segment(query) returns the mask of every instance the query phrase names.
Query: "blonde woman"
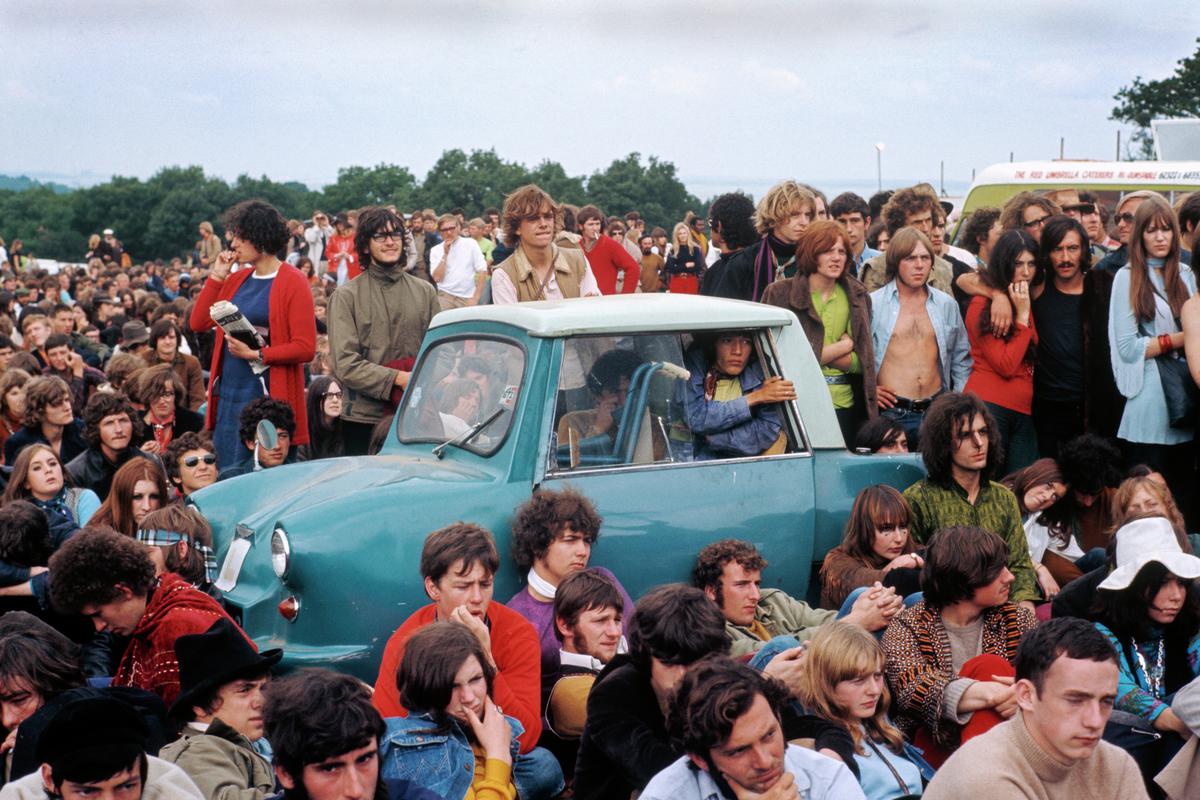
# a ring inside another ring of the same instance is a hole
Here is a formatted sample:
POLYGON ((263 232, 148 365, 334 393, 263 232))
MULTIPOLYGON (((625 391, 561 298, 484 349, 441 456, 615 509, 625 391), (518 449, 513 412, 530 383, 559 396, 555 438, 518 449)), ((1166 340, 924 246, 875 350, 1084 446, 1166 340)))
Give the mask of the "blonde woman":
POLYGON ((888 800, 921 795, 924 779, 932 778, 933 770, 905 741, 903 735, 887 718, 890 695, 884 679, 884 652, 875 637, 861 627, 843 622, 833 622, 822 626, 808 644, 798 699, 810 713, 844 727, 852 736, 861 787, 868 800, 888 800))
POLYGON ((705 269, 705 262, 701 248, 695 243, 688 225, 682 222, 674 226, 671 243, 666 260, 665 271, 668 277, 668 291, 675 293, 697 294, 699 290, 699 282, 705 269))

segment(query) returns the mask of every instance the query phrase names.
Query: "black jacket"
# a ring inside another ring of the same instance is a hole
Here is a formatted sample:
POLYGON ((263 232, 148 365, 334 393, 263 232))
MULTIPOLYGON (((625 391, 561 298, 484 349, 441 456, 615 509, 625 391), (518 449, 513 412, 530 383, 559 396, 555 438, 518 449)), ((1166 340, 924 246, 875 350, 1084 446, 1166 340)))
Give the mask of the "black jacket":
POLYGON ((1075 617, 1095 622, 1099 616, 1092 610, 1099 585, 1109 573, 1107 565, 1084 574, 1078 578, 1067 583, 1052 600, 1052 617, 1075 617))
POLYGON ((76 487, 92 489, 103 503, 110 491, 113 477, 118 469, 131 459, 140 456, 159 463, 156 457, 138 449, 133 443, 120 453, 116 462, 110 462, 99 448, 89 448, 66 464, 66 472, 76 487))
MULTIPOLYGON (((23 427, 14 432, 5 443, 4 447, 5 465, 13 465, 18 454, 25 446, 36 443, 48 444, 40 426, 34 429, 23 427)), ((73 423, 64 427, 61 445, 60 462, 65 464, 73 460, 88 447, 83 435, 83 422, 77 418, 73 423)))

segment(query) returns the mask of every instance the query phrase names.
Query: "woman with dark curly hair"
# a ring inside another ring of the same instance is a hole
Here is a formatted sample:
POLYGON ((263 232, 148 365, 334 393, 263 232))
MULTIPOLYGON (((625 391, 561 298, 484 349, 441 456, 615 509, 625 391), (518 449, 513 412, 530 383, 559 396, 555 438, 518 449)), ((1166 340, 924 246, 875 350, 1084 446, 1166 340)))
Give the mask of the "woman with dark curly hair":
POLYGON ((138 527, 148 514, 162 507, 169 499, 166 475, 158 462, 138 457, 126 463, 114 475, 110 492, 107 498, 96 512, 91 524, 108 526, 127 536, 135 536, 138 527))
POLYGON ((206 426, 212 433, 221 465, 231 467, 247 460, 249 454, 238 438, 239 415, 249 402, 267 394, 290 404, 297 418, 295 445, 309 441, 304 398, 304 367, 315 355, 316 328, 312 294, 306 277, 294 267, 281 261, 274 255, 286 246, 288 236, 285 219, 273 206, 258 200, 240 202, 225 214, 231 247, 217 257, 190 315, 190 328, 198 333, 215 327, 210 312, 215 301, 232 301, 268 344, 260 349, 227 337, 217 326, 211 367, 206 426))
POLYGON ((62 379, 55 376, 38 376, 30 380, 25 386, 25 409, 23 426, 8 437, 4 445, 4 462, 12 465, 20 450, 29 444, 38 443, 48 444, 63 464, 68 462, 87 449, 82 422, 76 419, 73 412, 70 388, 62 379))

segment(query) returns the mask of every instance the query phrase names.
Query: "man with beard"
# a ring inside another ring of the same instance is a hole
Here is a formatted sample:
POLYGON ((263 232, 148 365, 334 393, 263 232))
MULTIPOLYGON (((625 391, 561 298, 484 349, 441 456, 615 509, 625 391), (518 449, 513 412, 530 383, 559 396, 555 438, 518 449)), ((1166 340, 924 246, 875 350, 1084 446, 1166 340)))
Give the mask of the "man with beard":
POLYGON ((1107 328, 1113 274, 1088 266, 1090 260, 1087 231, 1079 221, 1060 214, 1045 221, 1038 250, 1046 280, 1033 290, 1032 313, 1038 336, 1032 414, 1037 432, 1039 450, 1044 457, 1056 457, 1062 444, 1086 432, 1115 437, 1125 402, 1115 387, 1110 361, 1107 328))
POLYGON ((665 263, 663 258, 654 252, 653 240, 650 235, 644 234, 638 240, 641 256, 641 289, 643 293, 660 292, 663 288, 663 283, 661 277, 661 272, 665 263))
POLYGON ((283 789, 281 800, 438 800, 438 795, 399 779, 381 779, 378 747, 387 726, 372 705, 369 691, 362 683, 350 676, 319 669, 305 669, 269 684, 262 716, 265 733, 272 746, 274 773, 283 789))
POLYGON ((125 394, 101 391, 93 396, 83 411, 84 436, 90 447, 66 464, 66 471, 74 486, 90 489, 103 501, 108 496, 115 473, 123 464, 136 456, 156 460, 153 456, 132 445, 136 413, 125 394))
POLYGON ((695 800, 755 798, 792 798, 852 800, 865 797, 860 786, 846 764, 786 741, 781 720, 781 709, 790 701, 786 688, 753 669, 723 656, 702 660, 688 670, 672 702, 668 720, 671 733, 687 752, 651 780, 641 795, 642 800, 695 800))
POLYGON ((354 239, 360 263, 367 265, 364 274, 335 291, 329 302, 329 329, 330 351, 334 374, 345 392, 342 420, 346 455, 367 455, 371 433, 376 423, 394 408, 394 390, 406 388, 411 372, 411 366, 432 317, 441 310, 435 289, 426 281, 406 271, 405 227, 399 216, 385 208, 373 207, 362 210, 354 239))

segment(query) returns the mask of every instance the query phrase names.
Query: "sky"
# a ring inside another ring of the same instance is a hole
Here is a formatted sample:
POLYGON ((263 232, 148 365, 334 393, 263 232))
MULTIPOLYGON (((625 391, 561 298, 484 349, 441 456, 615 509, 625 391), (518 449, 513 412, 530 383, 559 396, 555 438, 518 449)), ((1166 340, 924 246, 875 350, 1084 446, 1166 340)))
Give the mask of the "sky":
POLYGON ((1003 161, 1055 158, 1064 136, 1066 157, 1112 159, 1119 125, 1108 120, 1115 91, 1136 77, 1165 78, 1197 45, 1200 3, 1181 0, 942 2, 854 0, 832 3, 737 0, 605 0, 601 2, 502 0, 363 1, 193 0, 0 0, 0 173, 77 183, 99 182, 114 174, 148 177, 163 166, 196 164, 229 181, 242 173, 321 186, 334 180, 340 167, 395 162, 421 178, 445 148, 494 148, 501 157, 534 165, 545 158, 561 162, 570 174, 588 174, 633 151, 673 162, 689 189, 703 199, 737 187, 758 195, 778 178, 794 177, 828 190, 874 191, 879 142, 884 185, 944 178, 951 194, 965 190, 973 171, 1003 161))

